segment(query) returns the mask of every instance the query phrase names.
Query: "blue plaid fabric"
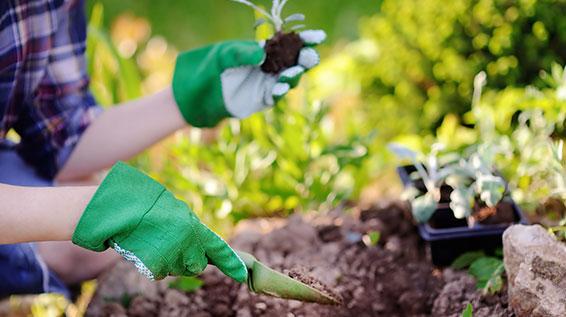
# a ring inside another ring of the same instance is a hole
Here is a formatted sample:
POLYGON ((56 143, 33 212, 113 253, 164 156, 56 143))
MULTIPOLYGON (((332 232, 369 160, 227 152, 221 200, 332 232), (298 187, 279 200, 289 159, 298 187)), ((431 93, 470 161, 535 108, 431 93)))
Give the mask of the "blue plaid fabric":
POLYGON ((86 70, 85 50, 86 46, 86 22, 84 10, 84 0, 1 0, 0 5, 0 144, 5 139, 8 132, 12 129, 20 136, 21 142, 15 146, 18 154, 42 176, 51 179, 67 160, 82 134, 100 111, 89 91, 89 80, 86 70))

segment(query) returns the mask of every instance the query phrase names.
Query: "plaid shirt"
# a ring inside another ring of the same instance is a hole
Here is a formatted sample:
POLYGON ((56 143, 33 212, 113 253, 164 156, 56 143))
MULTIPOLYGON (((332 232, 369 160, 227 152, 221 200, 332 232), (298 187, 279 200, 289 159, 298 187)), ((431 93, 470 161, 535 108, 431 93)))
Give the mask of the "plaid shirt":
POLYGON ((18 153, 44 177, 53 178, 66 161, 86 128, 101 110, 88 90, 89 80, 87 73, 85 57, 86 23, 84 11, 84 0, 0 0, 0 143, 6 143, 6 135, 11 128, 20 135, 21 141, 15 146, 18 153))

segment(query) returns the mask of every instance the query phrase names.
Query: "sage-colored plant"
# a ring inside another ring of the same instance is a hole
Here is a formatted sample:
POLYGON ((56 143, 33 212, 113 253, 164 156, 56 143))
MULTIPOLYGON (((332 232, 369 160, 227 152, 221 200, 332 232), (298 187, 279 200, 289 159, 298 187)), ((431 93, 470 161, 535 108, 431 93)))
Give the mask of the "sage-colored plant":
MULTIPOLYGON (((446 178, 451 172, 451 166, 441 167, 440 160, 438 154, 443 149, 442 145, 438 143, 433 145, 430 153, 426 157, 408 148, 396 143, 389 143, 389 149, 401 159, 410 161, 416 167, 416 178, 420 178, 423 182, 427 192, 422 195, 415 187, 408 187, 402 195, 411 202, 412 208, 412 213, 415 219, 419 222, 425 222, 429 220, 437 208, 441 197, 441 193, 440 189, 446 178), (418 158, 423 156, 425 163, 418 158)), ((415 175, 411 177, 415 180, 415 175)))
POLYGON ((451 201, 450 206, 454 213, 455 217, 460 219, 471 215, 474 203, 478 200, 484 203, 489 207, 495 207, 503 198, 506 191, 506 184, 503 178, 493 173, 495 152, 490 146, 481 145, 477 148, 477 152, 472 154, 468 159, 462 159, 450 169, 453 174, 446 178, 446 183, 454 189, 450 197, 451 201))
MULTIPOLYGON (((288 0, 272 0, 272 7, 269 13, 259 6, 247 0, 231 0, 235 2, 241 3, 250 7, 262 14, 264 17, 257 20, 255 26, 256 28, 265 23, 271 23, 277 33, 284 30, 282 29, 288 24, 295 22, 301 22, 305 20, 305 15, 300 13, 291 14, 285 18, 282 17, 283 8, 287 4, 288 0)), ((303 25, 296 25, 291 28, 291 30, 296 30, 305 26, 303 25)))
POLYGON ((470 148, 470 151, 476 151, 467 158, 461 158, 456 153, 444 154, 444 159, 439 156, 442 146, 438 144, 433 145, 432 150, 426 157, 398 144, 390 144, 388 148, 400 158, 411 161, 417 170, 416 174, 423 182, 428 192, 421 194, 415 187, 408 187, 403 195, 411 202, 413 215, 418 222, 427 222, 439 205, 441 186, 445 183, 454 189, 450 197, 450 206, 456 218, 460 219, 471 215, 473 206, 476 200, 484 203, 490 207, 495 207, 503 198, 506 191, 506 184, 502 177, 495 175, 493 171, 494 165, 494 159, 496 152, 492 147, 484 145, 477 147, 470 148), (425 163, 419 161, 419 157, 425 157, 425 163), (456 163, 451 162, 455 157, 459 157, 456 163), (447 163, 439 164, 440 160, 447 163))

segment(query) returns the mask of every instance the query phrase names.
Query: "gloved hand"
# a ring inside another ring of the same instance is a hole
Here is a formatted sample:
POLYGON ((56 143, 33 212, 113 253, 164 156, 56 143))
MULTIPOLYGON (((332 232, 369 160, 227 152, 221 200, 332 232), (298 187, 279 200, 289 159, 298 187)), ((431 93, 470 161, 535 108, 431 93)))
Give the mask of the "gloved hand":
POLYGON ((221 120, 228 117, 245 118, 256 112, 272 106, 292 88, 296 86, 305 71, 319 64, 319 55, 312 47, 323 42, 327 35, 322 31, 309 31, 298 33, 306 46, 300 52, 298 65, 284 70, 276 75, 263 72, 260 67, 266 58, 262 44, 252 41, 234 41, 221 43, 180 54, 177 59, 173 83, 173 93, 178 106, 186 122, 196 127, 213 127, 221 120))
POLYGON ((161 185, 146 175, 123 163, 117 163, 104 180, 86 208, 75 230, 72 240, 76 245, 95 251, 103 251, 110 247, 120 254, 127 260, 133 262, 140 273, 151 279, 161 279, 169 275, 182 276, 190 276, 200 274, 209 263, 215 265, 224 273, 238 282, 247 281, 247 270, 244 263, 225 241, 205 226, 187 206, 184 202, 178 200, 161 185))

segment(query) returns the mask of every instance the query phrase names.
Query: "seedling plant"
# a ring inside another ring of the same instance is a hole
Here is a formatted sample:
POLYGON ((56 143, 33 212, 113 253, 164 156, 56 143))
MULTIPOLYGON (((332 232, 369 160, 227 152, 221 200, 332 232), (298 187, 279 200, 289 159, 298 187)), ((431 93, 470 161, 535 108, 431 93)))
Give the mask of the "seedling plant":
POLYGON ((471 215, 475 203, 485 204, 488 208, 495 208, 505 195, 506 189, 506 184, 502 177, 495 175, 493 171, 495 152, 492 147, 484 146, 473 148, 474 152, 467 158, 460 157, 455 153, 440 155, 443 146, 439 144, 433 145, 430 153, 425 158, 424 163, 418 159, 424 156, 398 144, 390 144, 389 148, 400 158, 411 160, 417 171, 417 175, 423 182, 427 192, 423 194, 413 187, 407 187, 404 196, 411 201, 413 215, 418 222, 427 222, 438 207, 441 195, 441 185, 446 184, 453 188, 450 198, 450 206, 456 218, 461 219, 471 215), (441 161, 449 163, 440 164, 441 161), (455 157, 459 158, 454 162, 455 157))
POLYGON ((303 23, 291 26, 292 23, 305 21, 305 15, 300 13, 292 14, 284 18, 282 17, 283 9, 289 0, 273 0, 271 9, 269 12, 248 0, 231 0, 243 4, 252 8, 261 14, 263 18, 257 20, 255 26, 256 28, 266 23, 270 23, 274 28, 275 32, 274 36, 265 43, 265 49, 267 56, 266 60, 262 66, 262 70, 268 73, 278 73, 282 70, 296 65, 298 60, 300 51, 304 45, 303 40, 295 31, 304 27, 303 23), (288 25, 289 27, 287 33, 285 30, 288 25))
POLYGON ((441 197, 441 187, 445 180, 452 170, 448 167, 441 167, 439 154, 443 147, 441 144, 434 144, 429 155, 428 154, 422 162, 419 158, 424 156, 408 148, 396 143, 391 143, 388 148, 401 159, 410 161, 416 169, 416 175, 411 177, 415 180, 421 179, 427 191, 423 194, 415 187, 408 187, 405 191, 403 196, 411 202, 413 216, 419 222, 424 222, 428 221, 437 208, 441 197))
POLYGON ((450 207, 453 211, 455 217, 460 219, 471 215, 473 210, 474 203, 484 204, 489 208, 494 211, 498 203, 503 199, 506 192, 506 183, 502 177, 495 175, 493 171, 495 152, 492 147, 484 145, 480 145, 475 152, 467 159, 462 158, 457 164, 452 166, 451 170, 452 174, 446 178, 446 183, 454 189, 450 197, 451 198, 450 207))

